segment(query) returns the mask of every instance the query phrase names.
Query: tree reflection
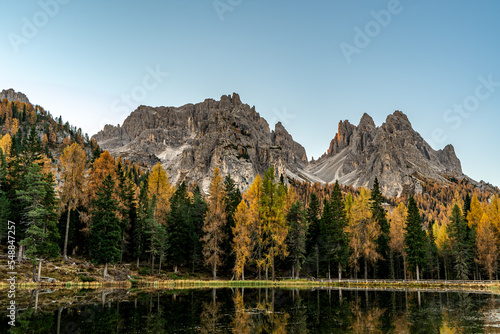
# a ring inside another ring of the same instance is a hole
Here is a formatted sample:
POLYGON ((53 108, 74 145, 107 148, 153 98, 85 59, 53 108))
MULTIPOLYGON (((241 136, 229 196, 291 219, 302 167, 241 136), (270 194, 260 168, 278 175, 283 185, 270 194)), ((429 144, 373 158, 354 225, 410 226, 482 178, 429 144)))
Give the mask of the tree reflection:
POLYGON ((381 317, 384 313, 384 311, 378 307, 374 306, 368 309, 363 309, 361 306, 359 301, 355 301, 351 303, 351 308, 352 316, 353 320, 350 327, 353 333, 383 333, 381 326, 381 317))
POLYGON ((200 317, 200 331, 202 334, 211 333, 218 333, 218 324, 221 317, 220 313, 221 305, 217 300, 216 293, 216 289, 212 289, 212 301, 210 302, 203 303, 203 311, 200 317))

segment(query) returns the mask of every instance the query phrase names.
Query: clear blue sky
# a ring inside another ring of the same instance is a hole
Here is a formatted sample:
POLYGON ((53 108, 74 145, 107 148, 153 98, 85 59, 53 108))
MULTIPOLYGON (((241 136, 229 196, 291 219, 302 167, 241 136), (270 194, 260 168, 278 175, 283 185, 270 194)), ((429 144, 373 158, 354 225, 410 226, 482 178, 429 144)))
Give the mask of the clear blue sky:
POLYGON ((92 135, 106 123, 119 124, 138 104, 176 106, 238 92, 243 102, 256 106, 257 111, 270 122, 280 120, 297 141, 305 146, 309 158, 319 156, 326 151, 340 120, 348 119, 356 125, 364 112, 368 112, 379 126, 396 109, 406 112, 416 129, 436 149, 453 144, 467 174, 477 180, 483 179, 500 187, 499 125, 500 114, 500 50, 500 3, 496 1, 437 1, 423 0, 379 1, 342 0, 292 1, 246 0, 110 1, 42 0, 38 1, 2 1, 0 30, 0 88, 12 88, 26 93, 32 102, 40 105, 92 135), (122 94, 136 96, 127 102, 122 101, 122 94), (157 81, 147 75, 158 70, 157 81), (465 105, 471 110, 455 108, 455 104, 465 105), (373 13, 381 13, 377 22, 373 13))

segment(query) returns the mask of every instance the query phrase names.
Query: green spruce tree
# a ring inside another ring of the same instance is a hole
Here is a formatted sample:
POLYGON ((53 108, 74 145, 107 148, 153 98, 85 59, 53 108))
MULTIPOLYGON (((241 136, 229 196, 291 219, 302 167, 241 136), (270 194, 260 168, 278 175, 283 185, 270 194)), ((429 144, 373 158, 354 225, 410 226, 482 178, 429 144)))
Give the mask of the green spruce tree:
POLYGON ((420 269, 424 266, 425 262, 427 239, 426 234, 422 226, 422 221, 417 204, 412 195, 409 200, 408 208, 407 223, 405 228, 406 232, 404 239, 404 246, 407 257, 408 270, 415 270, 417 280, 420 280, 420 269))
POLYGON ((387 212, 382 205, 384 201, 384 198, 380 190, 378 178, 376 176, 371 193, 371 210, 373 219, 376 221, 380 229, 380 234, 376 241, 377 245, 377 252, 380 254, 381 258, 376 265, 376 275, 380 278, 388 278, 390 275, 390 250, 389 243, 390 239, 389 234, 389 226, 387 218, 387 212))
POLYGON ((458 205, 455 205, 452 210, 449 223, 447 227, 447 230, 450 240, 452 256, 454 261, 454 266, 456 278, 460 280, 467 280, 469 272, 469 260, 470 262, 469 246, 467 238, 467 224, 463 216, 463 214, 458 205))
POLYGON ((103 273, 103 277, 108 277, 108 264, 118 262, 120 255, 120 240, 121 234, 120 225, 120 221, 117 216, 118 206, 117 202, 114 198, 114 181, 109 173, 104 180, 101 187, 97 192, 97 197, 93 202, 92 223, 90 233, 91 259, 97 263, 105 265, 103 273))
POLYGON ((300 279, 300 271, 305 260, 306 246, 307 222, 305 218, 305 214, 300 201, 296 201, 290 208, 287 214, 287 221, 289 226, 289 230, 287 238, 287 243, 290 257, 292 261, 292 277, 294 274, 296 279, 300 279))

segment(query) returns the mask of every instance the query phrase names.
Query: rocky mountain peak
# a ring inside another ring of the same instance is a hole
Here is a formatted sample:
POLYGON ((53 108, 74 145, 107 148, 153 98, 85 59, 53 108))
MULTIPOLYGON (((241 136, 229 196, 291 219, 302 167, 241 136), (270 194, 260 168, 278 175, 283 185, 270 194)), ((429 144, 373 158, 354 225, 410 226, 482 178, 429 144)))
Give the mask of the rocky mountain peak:
POLYGON ((10 101, 19 101, 19 102, 28 104, 30 103, 26 95, 20 92, 13 91, 15 90, 11 88, 6 90, 2 90, 2 92, 0 92, 0 100, 5 99, 9 100, 10 101))
POLYGON ((109 150, 112 155, 121 156, 135 162, 142 162, 150 166, 160 161, 165 168, 172 182, 185 181, 189 183, 195 182, 207 191, 214 168, 218 166, 223 174, 230 174, 242 190, 250 184, 257 173, 263 174, 268 167, 273 166, 280 174, 287 175, 307 165, 307 158, 305 150, 300 144, 296 143, 281 123, 276 124, 274 131, 270 131, 268 123, 256 112, 254 107, 242 103, 238 94, 220 96, 220 100, 208 99, 196 104, 189 104, 179 107, 154 107, 141 106, 129 115, 121 126, 107 126, 94 136, 102 149, 109 150))
POLYGON ((375 176, 379 179, 383 193, 388 196, 399 196, 405 187, 412 189, 419 189, 418 184, 427 179, 447 183, 447 178, 452 175, 457 178, 464 178, 459 160, 456 156, 453 146, 449 145, 442 150, 436 151, 432 149, 412 126, 407 116, 402 111, 396 111, 387 117, 386 121, 380 127, 376 127, 371 117, 365 113, 357 127, 351 125, 348 121, 340 122, 338 131, 331 143, 327 153, 306 168, 304 175, 311 175, 310 179, 317 182, 317 178, 327 183, 338 181, 345 185, 371 187, 375 176))
POLYGON ((376 126, 374 122, 372 117, 366 113, 364 113, 361 119, 357 128, 357 129, 361 131, 374 129, 376 126))

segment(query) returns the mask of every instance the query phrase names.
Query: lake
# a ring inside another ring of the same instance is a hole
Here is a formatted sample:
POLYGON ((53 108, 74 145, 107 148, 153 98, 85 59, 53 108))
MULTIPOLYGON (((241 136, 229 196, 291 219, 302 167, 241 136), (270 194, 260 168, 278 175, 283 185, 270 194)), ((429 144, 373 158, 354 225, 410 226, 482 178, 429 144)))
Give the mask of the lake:
POLYGON ((9 327, 5 311, 8 304, 6 291, 2 291, 2 319, 0 333, 157 333, 357 333, 500 333, 500 295, 484 293, 446 292, 418 292, 414 290, 343 290, 327 288, 299 290, 291 289, 222 288, 217 289, 163 290, 48 290, 18 291, 16 297, 18 316, 15 327, 9 327))

